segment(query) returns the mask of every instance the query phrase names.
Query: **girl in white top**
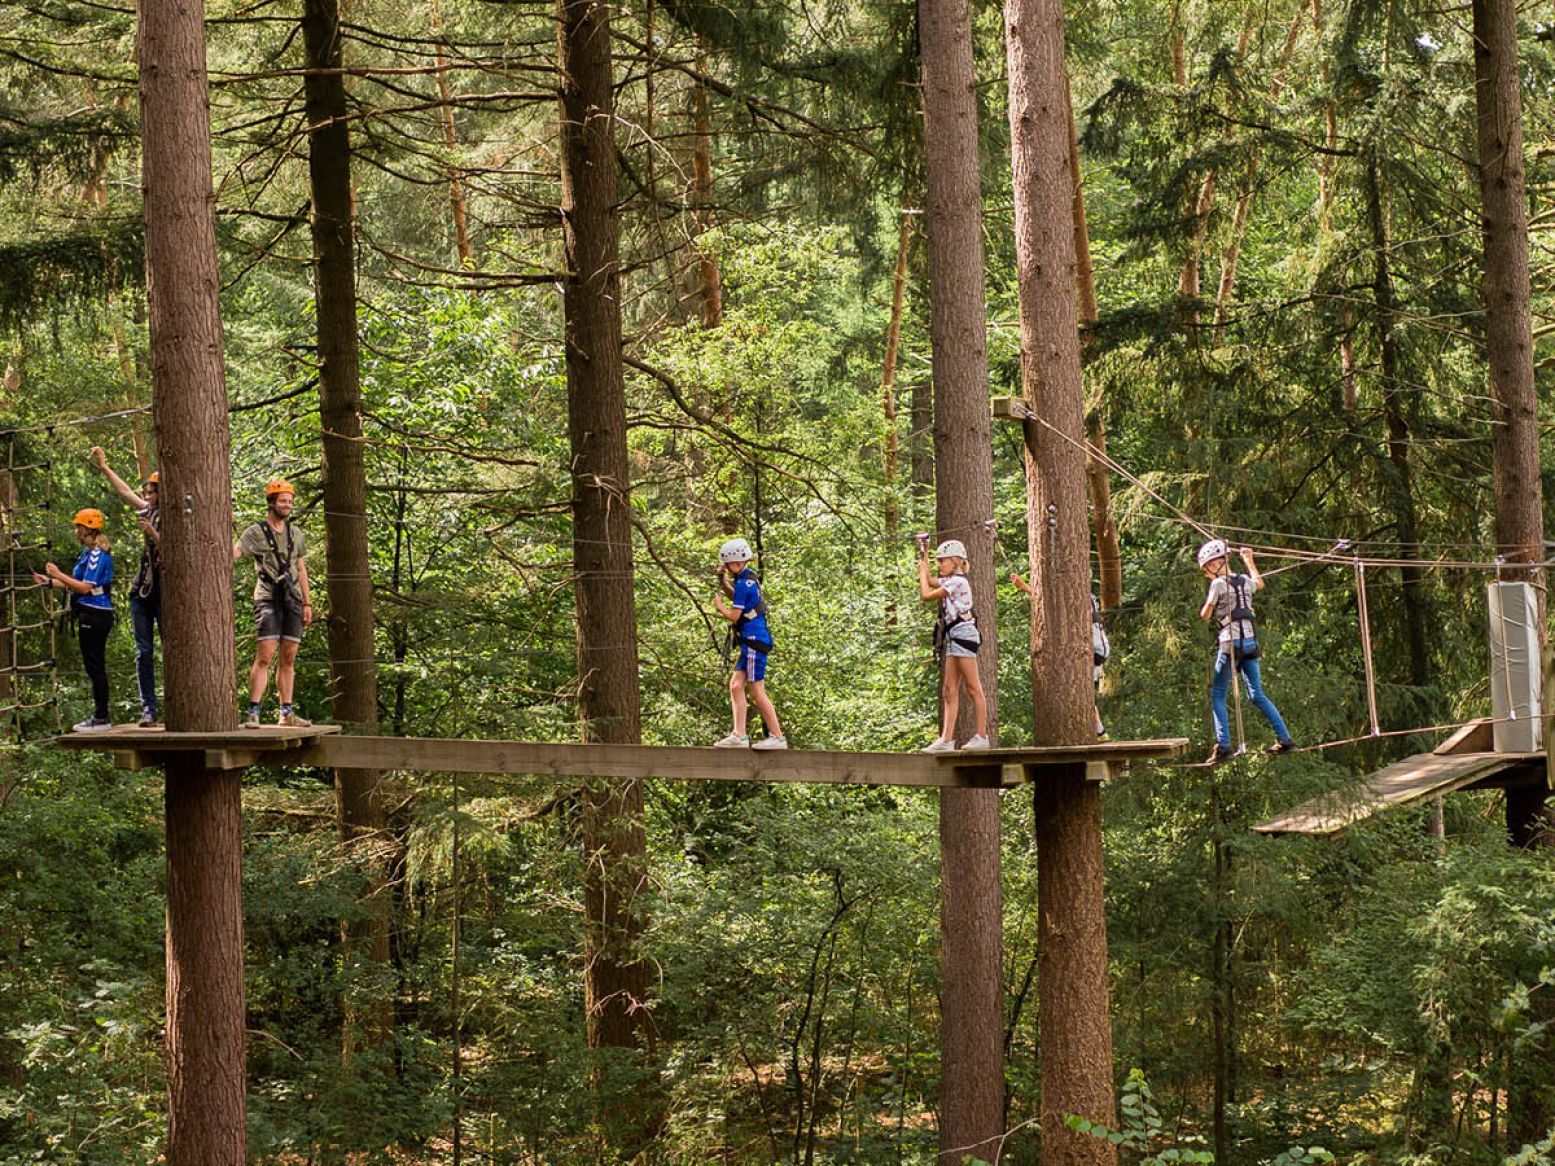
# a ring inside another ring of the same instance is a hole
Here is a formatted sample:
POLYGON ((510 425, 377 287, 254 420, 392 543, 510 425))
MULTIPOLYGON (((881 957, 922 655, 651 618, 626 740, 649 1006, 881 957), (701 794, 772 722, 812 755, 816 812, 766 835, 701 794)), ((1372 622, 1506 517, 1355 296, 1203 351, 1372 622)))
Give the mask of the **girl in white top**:
POLYGON ((960 686, 964 684, 975 706, 976 733, 962 746, 963 751, 986 749, 990 746, 986 734, 986 704, 977 667, 977 655, 980 639, 975 620, 971 588, 966 576, 966 548, 959 540, 945 540, 935 551, 938 577, 930 576, 927 536, 920 536, 919 580, 921 599, 940 602, 941 612, 936 634, 936 643, 943 651, 942 720, 940 736, 922 752, 933 753, 955 750, 954 729, 959 709, 960 686))

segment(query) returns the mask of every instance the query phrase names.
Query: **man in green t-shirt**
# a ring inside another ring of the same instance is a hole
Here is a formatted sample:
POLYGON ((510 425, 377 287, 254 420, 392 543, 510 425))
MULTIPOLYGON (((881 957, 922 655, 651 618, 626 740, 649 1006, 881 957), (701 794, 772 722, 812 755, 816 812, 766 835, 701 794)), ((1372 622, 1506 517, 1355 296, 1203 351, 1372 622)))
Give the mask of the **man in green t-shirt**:
POLYGON ((293 711, 293 696, 296 656, 304 631, 312 622, 305 535, 290 522, 296 490, 289 482, 277 478, 266 485, 266 518, 245 529, 233 546, 234 561, 249 557, 255 562, 257 578, 253 595, 256 626, 256 652, 249 679, 249 704, 243 727, 258 728, 261 722, 261 709, 272 661, 276 661, 276 686, 280 702, 279 724, 286 726, 307 726, 312 723, 293 711))

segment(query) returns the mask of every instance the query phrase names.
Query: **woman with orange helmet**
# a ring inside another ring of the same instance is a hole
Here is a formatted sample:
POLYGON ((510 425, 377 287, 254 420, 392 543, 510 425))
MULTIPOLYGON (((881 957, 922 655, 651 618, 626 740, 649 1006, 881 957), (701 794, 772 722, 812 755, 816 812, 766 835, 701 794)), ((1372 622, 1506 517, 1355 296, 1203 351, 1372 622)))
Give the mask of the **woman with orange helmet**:
POLYGON ((92 459, 122 500, 135 510, 144 541, 139 567, 130 589, 129 607, 136 654, 137 675, 141 705, 140 727, 152 727, 158 720, 154 636, 160 628, 160 592, 161 570, 160 543, 160 477, 155 471, 149 475, 138 493, 108 465, 103 447, 93 446, 90 452, 92 459))
POLYGON ((78 638, 84 666, 93 687, 94 715, 72 726, 76 732, 94 732, 112 728, 109 706, 109 685, 106 661, 106 644, 114 622, 114 612, 110 591, 114 570, 108 539, 104 533, 105 517, 99 509, 86 508, 77 512, 73 518, 75 535, 82 548, 72 572, 67 574, 51 561, 46 564, 44 572, 32 575, 38 584, 71 592, 71 610, 77 621, 78 638))
POLYGON ((293 695, 296 657, 304 631, 312 622, 310 587, 306 565, 306 544, 303 532, 290 521, 296 489, 288 481, 276 477, 265 487, 266 517, 245 529, 233 547, 234 561, 250 557, 256 565, 256 582, 253 596, 256 625, 256 652, 249 679, 249 705, 242 725, 247 728, 258 728, 272 660, 276 663, 276 688, 280 703, 279 724, 290 726, 307 726, 312 723, 293 710, 293 695))

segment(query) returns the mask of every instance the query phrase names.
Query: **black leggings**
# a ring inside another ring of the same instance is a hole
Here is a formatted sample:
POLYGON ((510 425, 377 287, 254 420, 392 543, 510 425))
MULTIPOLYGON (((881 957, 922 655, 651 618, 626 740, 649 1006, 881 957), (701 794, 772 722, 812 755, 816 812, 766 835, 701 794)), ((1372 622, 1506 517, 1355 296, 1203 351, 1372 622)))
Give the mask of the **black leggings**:
POLYGON ((107 642, 115 620, 114 611, 79 607, 77 611, 79 644, 85 669, 92 685, 94 704, 94 719, 109 720, 109 686, 106 659, 107 642))

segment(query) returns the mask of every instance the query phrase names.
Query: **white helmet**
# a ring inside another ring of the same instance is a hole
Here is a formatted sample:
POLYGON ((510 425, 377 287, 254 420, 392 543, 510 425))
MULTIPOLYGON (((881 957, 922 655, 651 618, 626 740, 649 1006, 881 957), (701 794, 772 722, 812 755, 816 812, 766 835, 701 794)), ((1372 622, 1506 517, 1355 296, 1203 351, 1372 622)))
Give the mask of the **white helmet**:
POLYGON ((1226 542, 1219 538, 1212 538, 1201 545, 1197 553, 1197 561, 1200 568, 1215 560, 1228 557, 1229 552, 1226 542))
POLYGON ((961 540, 947 539, 939 544, 935 552, 935 558, 967 558, 967 551, 961 540))
POLYGON ((752 560, 754 556, 749 542, 743 538, 735 538, 724 542, 720 550, 720 562, 724 564, 735 562, 744 562, 752 560))

